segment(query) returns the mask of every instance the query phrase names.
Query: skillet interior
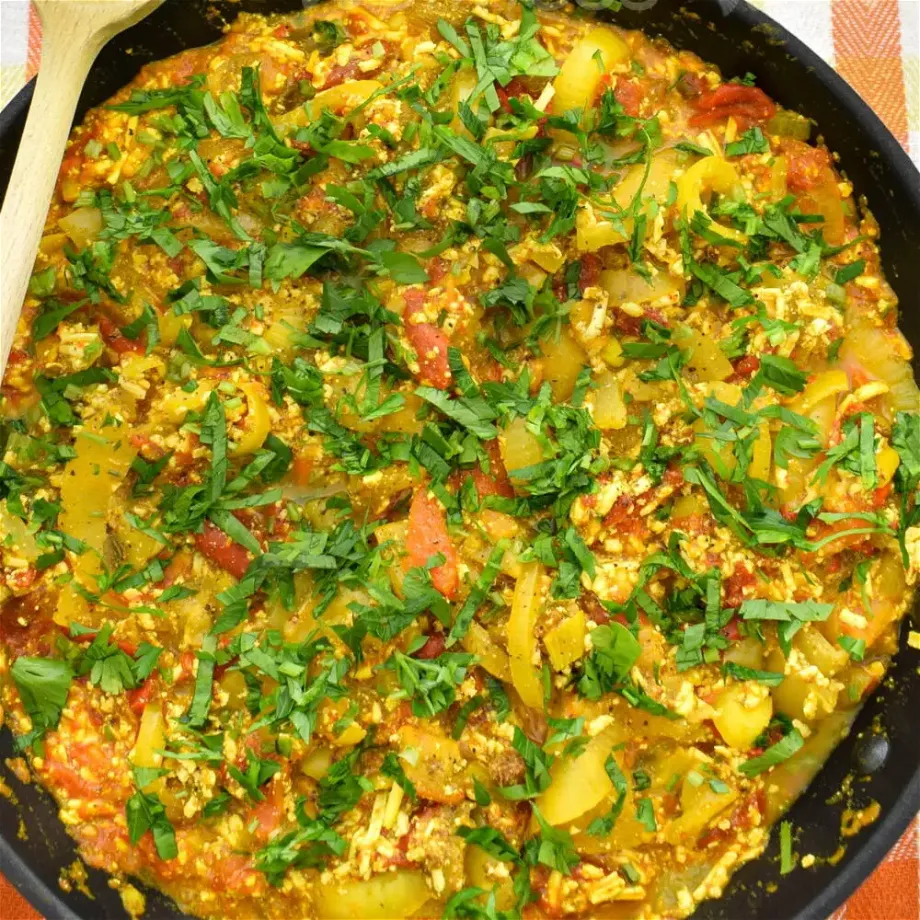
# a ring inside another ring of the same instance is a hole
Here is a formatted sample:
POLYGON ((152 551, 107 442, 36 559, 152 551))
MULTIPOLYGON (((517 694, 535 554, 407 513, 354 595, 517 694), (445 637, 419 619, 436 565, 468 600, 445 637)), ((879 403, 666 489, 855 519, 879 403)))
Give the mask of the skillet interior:
MULTIPOLYGON (((615 17, 618 24, 658 34, 716 64, 729 76, 753 71, 761 87, 777 101, 816 120, 831 150, 839 153, 842 168, 870 203, 882 230, 882 260, 888 279, 901 298, 900 326, 915 349, 914 370, 920 379, 920 252, 920 177, 905 153, 872 112, 840 78, 812 52, 757 10, 733 0, 633 0, 615 17)), ((823 920, 868 876, 920 808, 920 744, 915 713, 920 706, 920 652, 905 644, 910 617, 902 630, 901 649, 884 684, 863 709, 850 736, 836 749, 826 766, 791 811, 796 853, 828 857, 838 848, 840 811, 851 799, 828 804, 847 776, 854 774, 852 802, 857 806, 876 800, 882 807, 882 818, 848 843, 844 857, 834 866, 825 864, 779 876, 776 839, 763 857, 738 871, 722 899, 703 903, 694 916, 700 920, 791 918, 798 920, 823 920)), ((31 786, 23 786, 3 767, 0 776, 15 790, 16 802, 0 796, 0 868, 47 918, 124 918, 120 899, 101 873, 89 870, 93 902, 78 892, 63 893, 58 886, 59 871, 75 859, 75 847, 58 819, 52 800, 31 786), (26 839, 19 839, 21 822, 28 830, 26 839)), ((143 63, 218 39, 223 21, 242 11, 294 11, 309 0, 169 0, 154 14, 113 41, 100 55, 81 96, 77 119, 129 82, 143 63)), ((0 117, 0 192, 5 192, 31 93, 28 86, 0 117)), ((149 892, 147 918, 182 917, 165 897, 149 892)), ((14 755, 11 736, 5 730, 0 737, 0 761, 14 755)))

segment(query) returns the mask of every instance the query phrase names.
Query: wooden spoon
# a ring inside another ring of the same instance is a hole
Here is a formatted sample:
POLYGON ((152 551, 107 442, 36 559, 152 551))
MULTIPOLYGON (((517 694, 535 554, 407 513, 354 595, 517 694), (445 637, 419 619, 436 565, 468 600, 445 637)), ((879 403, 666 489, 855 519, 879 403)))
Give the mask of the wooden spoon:
POLYGON ((78 100, 91 65, 103 46, 118 33, 136 23, 160 4, 163 0, 34 0, 43 28, 42 57, 38 80, 0 216, 0 377, 4 371, 19 317, 78 100))

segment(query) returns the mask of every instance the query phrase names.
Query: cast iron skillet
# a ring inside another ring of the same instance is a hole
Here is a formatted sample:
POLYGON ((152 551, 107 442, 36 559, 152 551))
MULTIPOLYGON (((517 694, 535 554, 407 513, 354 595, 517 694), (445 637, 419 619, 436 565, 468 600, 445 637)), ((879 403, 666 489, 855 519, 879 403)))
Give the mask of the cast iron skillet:
MULTIPOLYGON (((901 300, 901 328, 915 347, 914 371, 920 378, 920 245, 920 176, 900 146, 866 104, 819 57, 766 16, 738 0, 628 0, 616 23, 662 36, 720 66, 726 77, 754 72, 761 87, 777 101, 812 117, 859 193, 865 195, 881 227, 884 269, 901 300)), ((799 855, 830 856, 838 848, 840 813, 845 804, 880 803, 881 819, 849 841, 839 862, 779 876, 776 839, 765 856, 737 872, 722 899, 702 903, 696 920, 790 920, 825 920, 873 870, 920 809, 920 744, 916 714, 920 707, 920 652, 907 646, 904 624, 901 648, 884 684, 864 708, 849 735, 788 815, 796 830, 795 849, 799 855), (850 796, 838 796, 843 780, 855 774, 850 796)), ((78 892, 64 893, 58 886, 59 871, 75 859, 75 847, 58 819, 52 799, 32 786, 24 786, 2 767, 0 775, 15 791, 15 802, 0 796, 0 869, 47 918, 98 920, 125 917, 119 897, 101 872, 89 870, 93 900, 78 892), (28 832, 23 840, 17 832, 21 821, 28 832)), ((142 64, 220 38, 223 15, 231 19, 240 11, 294 11, 310 0, 169 0, 158 11, 107 45, 92 70, 80 100, 78 119, 131 80, 142 64)), ((28 85, 0 116, 0 190, 5 191, 32 91, 28 85)), ((182 916, 167 898, 150 891, 146 917, 157 920, 182 916)), ((11 735, 4 730, 0 739, 0 761, 13 755, 11 735)))

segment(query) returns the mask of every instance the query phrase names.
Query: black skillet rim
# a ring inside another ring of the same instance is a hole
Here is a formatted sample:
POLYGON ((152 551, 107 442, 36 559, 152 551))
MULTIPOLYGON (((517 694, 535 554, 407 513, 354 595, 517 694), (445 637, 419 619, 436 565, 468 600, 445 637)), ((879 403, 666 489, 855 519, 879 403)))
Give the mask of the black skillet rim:
MULTIPOLYGON (((724 14, 739 17, 755 35, 758 30, 769 30, 770 37, 810 70, 813 79, 825 85, 868 138, 881 159, 895 174, 912 202, 912 210, 920 216, 920 173, 904 149, 872 109, 841 76, 814 51, 773 19, 742 0, 711 0, 724 14)), ((851 843, 857 853, 812 898, 791 920, 825 920, 867 879, 902 835, 920 808, 920 764, 918 760, 917 767, 894 804, 885 811, 881 819, 851 843)), ((12 842, 0 828, 0 869, 5 877, 44 917, 65 920, 82 920, 51 886, 45 884, 17 851, 12 842)), ((0 111, 0 139, 25 118, 34 90, 34 78, 0 111)))

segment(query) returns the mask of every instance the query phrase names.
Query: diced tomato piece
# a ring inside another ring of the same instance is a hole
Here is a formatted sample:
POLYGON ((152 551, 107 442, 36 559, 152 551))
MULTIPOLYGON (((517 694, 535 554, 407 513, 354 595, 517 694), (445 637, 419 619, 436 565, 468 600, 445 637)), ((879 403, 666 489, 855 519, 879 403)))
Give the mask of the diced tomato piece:
POLYGON ((113 745, 100 746, 96 742, 100 739, 96 738, 91 742, 70 742, 67 749, 67 761, 49 756, 43 769, 57 788, 64 788, 70 797, 77 799, 99 799, 105 788, 105 778, 111 767, 114 751, 113 745))
POLYGON ((377 726, 377 737, 389 737, 399 731, 399 729, 413 718, 411 706, 407 701, 401 701, 396 707, 391 714, 385 711, 383 721, 377 726))
POLYGON ((183 252, 176 256, 167 259, 167 264, 171 271, 179 277, 183 274, 186 261, 183 252))
POLYGON ((615 76, 610 73, 603 74, 598 82, 591 102, 594 107, 598 107, 602 98, 610 89, 615 76))
POLYGON ((676 89, 679 94, 685 98, 690 99, 698 97, 704 92, 704 81, 698 74, 684 71, 678 78, 676 85, 676 89))
POLYGON ((722 827, 724 819, 701 835, 697 842, 697 848, 706 848, 720 841, 728 840, 739 830, 749 828, 765 810, 765 796, 763 790, 759 790, 743 800, 730 814, 727 827, 722 827))
POLYGON ((440 502, 423 487, 417 490, 410 506, 407 535, 408 551, 406 562, 408 567, 423 567, 429 559, 440 554, 444 556, 445 562, 431 570, 434 587, 449 599, 455 595, 459 585, 458 562, 457 553, 449 537, 445 512, 440 502))
POLYGON ((426 660, 436 658, 444 652, 446 645, 443 633, 439 632, 434 632, 428 636, 425 643, 414 653, 414 657, 426 660))
POLYGON ((585 292, 589 287, 597 286, 598 283, 602 265, 601 259, 594 253, 587 253, 580 259, 580 267, 578 281, 578 289, 583 296, 585 292))
MULTIPOLYGON (((839 535, 833 540, 832 549, 823 553, 819 549, 815 555, 832 555, 848 549, 854 553, 871 556, 878 552, 878 547, 858 533, 845 533, 865 527, 865 520, 855 516, 830 522, 814 521, 811 526, 814 531, 813 537, 817 542, 835 535, 839 535)), ((845 504, 853 507, 831 506, 837 514, 852 511, 855 515, 873 509, 872 498, 851 497, 845 504)))
POLYGON ((85 160, 85 155, 81 152, 65 157, 61 165, 60 172, 60 176, 70 176, 79 171, 83 161, 85 160))
POLYGON ((586 590, 581 593, 578 603, 582 610, 591 620, 600 625, 607 624, 612 617, 609 612, 603 605, 599 597, 591 591, 586 590))
POLYGON ((776 106, 768 96, 759 88, 740 84, 726 83, 711 91, 704 93, 693 102, 698 113, 690 118, 690 125, 697 127, 710 126, 732 116, 742 129, 767 121, 776 112, 776 106))
POLYGON ((343 65, 335 65, 330 69, 329 74, 324 84, 321 89, 325 90, 341 84, 347 80, 355 79, 359 71, 359 61, 354 59, 343 65))
POLYGON ((889 498, 892 486, 891 482, 874 490, 870 503, 873 508, 879 509, 883 507, 889 498))
POLYGON ((238 748, 236 762, 236 766, 242 770, 247 766, 248 760, 248 756, 247 751, 251 752, 256 755, 261 755, 263 748, 263 737, 259 730, 247 733, 241 740, 241 744, 238 748))
POLYGON ((436 284, 442 280, 448 273, 450 269, 450 263, 445 259, 438 257, 434 257, 426 264, 426 270, 431 282, 436 284))
POLYGON ((515 77, 510 80, 505 89, 509 97, 515 97, 528 94, 529 92, 528 88, 524 80, 519 77, 515 77))
POLYGON ((422 383, 441 389, 449 389, 452 379, 448 361, 448 350, 449 340, 443 331, 434 324, 416 321, 417 316, 423 313, 424 291, 412 291, 405 294, 406 310, 404 322, 407 337, 416 353, 420 369, 419 378, 422 383))
POLYGON ((621 496, 615 503, 604 519, 603 523, 606 527, 615 529, 619 536, 628 536, 648 534, 647 518, 640 515, 637 503, 634 499, 628 496, 621 496))
POLYGON ((745 598, 745 589, 755 584, 757 580, 756 576, 744 566, 738 566, 732 574, 725 580, 724 593, 724 604, 726 608, 738 608, 745 598))
POLYGON ((310 477, 314 464, 313 459, 304 455, 299 455, 294 458, 292 465, 292 478, 295 485, 300 486, 304 486, 308 485, 310 477))
POLYGON ((510 99, 527 93, 526 85, 519 78, 512 78, 505 88, 499 85, 495 87, 500 104, 503 110, 507 112, 511 111, 510 99))
POLYGON ((474 467, 470 474, 480 499, 490 495, 496 495, 508 498, 514 498, 514 490, 502 460, 497 440, 491 440, 484 445, 489 459, 489 473, 484 472, 478 465, 474 467))
MULTIPOLYGON (((174 85, 184 85, 191 81, 192 77, 196 74, 202 73, 206 66, 206 61, 203 53, 186 53, 170 62, 170 82, 174 85)), ((204 53, 204 48, 199 50, 204 53)))
POLYGON ((123 335, 121 331, 112 320, 105 316, 100 316, 98 320, 100 333, 106 345, 120 354, 129 353, 144 354, 146 348, 145 336, 140 336, 136 339, 130 339, 123 335))
POLYGON ((682 469, 676 467, 669 467, 662 476, 662 484, 673 489, 682 485, 685 480, 682 469))
POLYGON ((180 659, 181 678, 192 677, 195 673, 197 658, 194 652, 190 651, 181 652, 180 659))
POLYGON ((619 79, 613 92, 616 100, 623 108, 627 115, 634 117, 638 116, 641 104, 645 95, 643 88, 637 81, 626 79, 619 79))
POLYGON ((492 382, 501 382, 503 379, 503 367, 499 362, 491 358, 487 358, 480 364, 477 367, 478 374, 481 380, 492 382))
POLYGON ((267 535, 272 532, 273 521, 281 510, 281 505, 277 503, 256 508, 247 508, 239 509, 233 512, 234 516, 243 524, 260 543, 265 543, 267 535))
POLYGON ((735 376, 746 379, 751 377, 760 367, 760 360, 757 356, 751 355, 746 355, 739 359, 734 364, 735 376))
POLYGON ((192 563, 192 554, 185 550, 177 552, 165 569, 162 583, 164 587, 168 587, 176 583, 177 580, 184 577, 191 571, 192 563))
POLYGON ((277 829, 281 824, 284 813, 284 786, 279 777, 274 777, 264 789, 265 798, 250 809, 250 821, 254 820, 256 824, 255 835, 260 842, 265 842, 277 829))
POLYGON ((8 577, 8 585, 12 590, 18 594, 24 593, 30 589, 38 578, 39 574, 38 570, 31 566, 15 570, 10 573, 8 577))
POLYGON ((204 521, 202 532, 195 535, 195 541, 197 549, 223 569, 238 579, 242 578, 248 568, 251 558, 249 551, 239 544, 231 540, 224 532, 208 521, 204 521))
POLYGON ((55 606, 54 595, 40 590, 20 596, 12 596, 0 605, 0 639, 8 647, 15 657, 22 655, 46 655, 50 650, 53 636, 57 628, 52 619, 55 606))
MULTIPOLYGON (((115 640, 114 644, 120 648, 125 654, 131 657, 135 656, 138 647, 135 643, 125 640, 115 640)), ((90 631, 81 633, 73 637, 73 641, 78 642, 83 642, 89 644, 95 640, 98 634, 97 632, 90 631)), ((111 598, 118 598, 120 602, 123 602, 123 596, 115 594, 112 592, 108 592, 102 596, 105 601, 111 598)))
POLYGON ((156 690, 156 681, 155 677, 150 677, 143 682, 140 686, 135 689, 126 692, 126 697, 130 708, 136 715, 140 716, 148 702, 151 700, 156 690))
POLYGON ((218 861, 212 863, 212 883, 222 891, 253 897, 257 896, 267 888, 266 877, 264 873, 256 869, 253 864, 253 856, 249 854, 227 853, 218 861))
POLYGON ((394 841, 394 846, 393 853, 386 858, 387 864, 398 868, 405 868, 417 865, 416 860, 410 860, 407 855, 410 836, 408 833, 394 841))
POLYGON ((785 142, 783 149, 787 162, 787 186, 791 191, 800 192, 812 190, 826 181, 827 172, 832 166, 831 157, 826 149, 811 146, 802 142, 790 140, 785 142))
POLYGON ((604 518, 603 522, 605 527, 612 528, 621 536, 639 536, 648 534, 648 515, 642 514, 643 509, 664 490, 673 491, 684 481, 682 472, 678 469, 667 469, 660 484, 649 489, 635 497, 624 495, 619 497, 604 518))
POLYGON ((615 526, 628 516, 630 511, 634 505, 634 501, 628 496, 623 495, 618 498, 606 515, 604 519, 605 526, 615 526))
POLYGON ((826 564, 826 571, 833 574, 840 572, 843 562, 842 556, 838 554, 830 559, 826 564))
POLYGON ((158 460, 162 458, 165 452, 163 448, 146 435, 138 433, 131 433, 128 438, 131 445, 135 447, 144 459, 151 461, 158 460))
POLYGON ((620 310, 615 311, 614 326, 617 331, 628 336, 637 336, 641 334, 643 320, 647 319, 664 326, 668 325, 667 318, 659 311, 649 307, 642 316, 633 316, 620 310))

